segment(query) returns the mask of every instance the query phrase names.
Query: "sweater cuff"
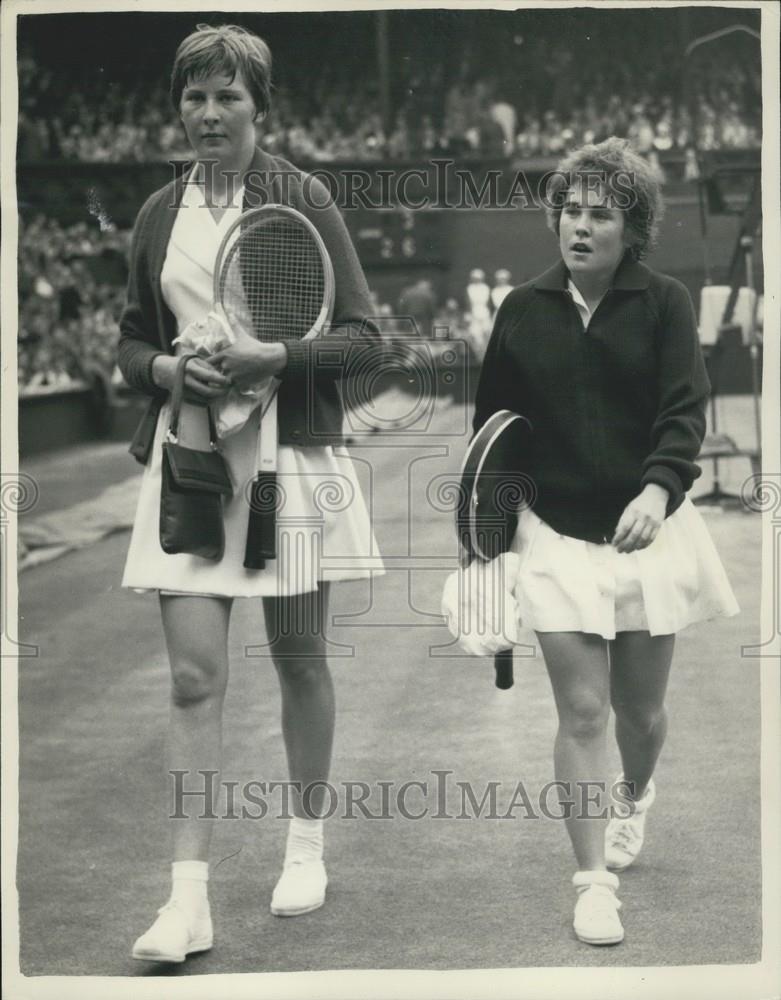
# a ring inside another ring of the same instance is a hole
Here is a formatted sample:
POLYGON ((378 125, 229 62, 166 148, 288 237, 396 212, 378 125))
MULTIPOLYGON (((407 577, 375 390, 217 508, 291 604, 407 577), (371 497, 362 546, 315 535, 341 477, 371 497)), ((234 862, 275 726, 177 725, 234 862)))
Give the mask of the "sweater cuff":
POLYGON ((279 372, 277 376, 280 380, 303 378, 307 370, 307 361, 309 354, 308 345, 305 341, 297 340, 285 341, 285 346, 287 350, 287 363, 284 369, 279 372))
POLYGON ((166 352, 160 351, 155 351, 148 359, 144 375, 144 380, 150 395, 156 395, 165 391, 159 386, 155 382, 153 378, 153 365, 156 358, 166 354, 166 352))
POLYGON ((668 466, 657 464, 649 467, 644 473, 641 482, 643 486, 652 483, 662 486, 668 491, 669 495, 667 510, 669 514, 677 505, 684 492, 683 485, 679 476, 668 466))

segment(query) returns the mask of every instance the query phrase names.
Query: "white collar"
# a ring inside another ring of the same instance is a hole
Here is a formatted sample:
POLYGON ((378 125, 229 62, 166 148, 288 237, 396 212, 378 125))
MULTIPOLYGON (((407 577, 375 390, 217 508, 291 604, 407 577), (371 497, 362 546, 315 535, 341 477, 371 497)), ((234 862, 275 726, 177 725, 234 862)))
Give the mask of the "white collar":
POLYGON ((584 327, 587 327, 592 315, 592 313, 584 299, 580 291, 570 278, 568 278, 567 285, 567 289, 571 296, 577 308, 582 320, 584 327))

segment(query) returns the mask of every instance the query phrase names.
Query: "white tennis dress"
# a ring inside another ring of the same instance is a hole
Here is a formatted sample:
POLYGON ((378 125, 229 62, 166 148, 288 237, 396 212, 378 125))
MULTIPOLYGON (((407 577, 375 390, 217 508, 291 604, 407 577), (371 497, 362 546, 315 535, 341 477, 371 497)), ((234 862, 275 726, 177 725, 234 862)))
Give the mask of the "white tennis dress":
MULTIPOLYGON (((285 596, 316 590, 319 582, 370 577, 384 572, 354 464, 344 446, 279 447, 277 476, 282 500, 277 516, 277 558, 268 562, 264 570, 246 570, 243 565, 249 510, 246 495, 256 471, 258 420, 255 413, 241 430, 223 440, 221 448, 233 482, 234 496, 224 502, 225 552, 220 562, 186 554, 166 555, 159 543, 159 515, 163 443, 171 410, 166 401, 159 416, 153 447, 143 476, 122 585, 138 591, 161 591, 199 595, 234 597, 285 596)), ((161 275, 163 297, 176 318, 178 331, 209 313, 213 302, 213 266, 222 237, 241 212, 243 189, 236 192, 233 204, 217 223, 205 203, 202 186, 188 182, 175 222, 161 275)), ((180 422, 179 443, 200 448, 209 448, 206 409, 184 402, 180 422)))

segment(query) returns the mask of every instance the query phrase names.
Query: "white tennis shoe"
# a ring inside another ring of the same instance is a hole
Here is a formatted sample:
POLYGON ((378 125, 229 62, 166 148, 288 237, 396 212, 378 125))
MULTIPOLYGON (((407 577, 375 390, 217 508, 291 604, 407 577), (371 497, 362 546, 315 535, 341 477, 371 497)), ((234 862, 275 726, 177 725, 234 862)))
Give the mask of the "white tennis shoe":
POLYGON ((213 929, 208 903, 202 914, 194 915, 188 912, 175 902, 169 902, 158 911, 158 917, 148 931, 138 938, 132 949, 132 958, 140 960, 177 963, 183 962, 188 954, 209 950, 213 943, 213 929))
MULTIPOLYGON (((608 868, 614 871, 623 871, 633 863, 639 854, 644 842, 644 829, 648 810, 655 800, 656 794, 653 779, 650 779, 643 797, 632 804, 622 803, 613 807, 613 814, 608 823, 605 834, 605 859, 608 868)), ((616 783, 623 781, 623 774, 616 779, 616 783)))
POLYGON ((620 943, 624 937, 624 931, 618 912, 622 905, 616 896, 619 883, 617 876, 607 871, 596 870, 576 872, 572 881, 578 893, 574 914, 573 927, 576 935, 580 941, 594 945, 606 945, 620 943))
POLYGON ((302 915, 317 909, 323 905, 328 881, 324 864, 321 859, 307 858, 295 858, 285 861, 282 874, 275 887, 272 897, 270 908, 272 914, 281 917, 302 915))

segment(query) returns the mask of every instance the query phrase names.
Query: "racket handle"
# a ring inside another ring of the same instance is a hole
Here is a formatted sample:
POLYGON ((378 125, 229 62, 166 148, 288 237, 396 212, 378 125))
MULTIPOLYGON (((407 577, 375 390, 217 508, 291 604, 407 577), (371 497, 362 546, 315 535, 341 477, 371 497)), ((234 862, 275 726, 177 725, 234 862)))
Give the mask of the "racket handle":
POLYGON ((257 475, 251 486, 250 507, 244 563, 244 569, 264 569, 267 560, 276 559, 276 521, 277 495, 276 472, 262 472, 257 475))
POLYGON ((495 681, 496 687, 502 690, 507 690, 511 688, 514 682, 513 671, 513 650, 509 649, 500 652, 495 655, 494 663, 496 675, 495 681))

